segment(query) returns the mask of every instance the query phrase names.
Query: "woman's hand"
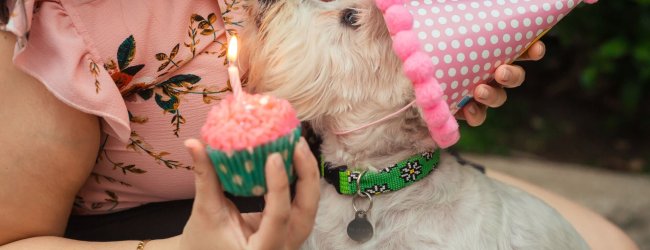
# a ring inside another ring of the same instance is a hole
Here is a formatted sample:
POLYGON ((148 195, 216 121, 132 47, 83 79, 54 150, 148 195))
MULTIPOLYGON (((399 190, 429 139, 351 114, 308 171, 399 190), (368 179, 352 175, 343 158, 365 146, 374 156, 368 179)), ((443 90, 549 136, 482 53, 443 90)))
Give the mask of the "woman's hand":
MULTIPOLYGON (((495 73, 496 84, 479 84, 474 90, 474 100, 467 104, 456 116, 461 119, 465 119, 470 126, 480 126, 485 120, 488 107, 494 108, 499 107, 505 103, 507 96, 504 88, 512 88, 520 86, 523 82, 525 78, 525 72, 522 67, 514 65, 507 65, 505 64, 498 67, 495 73)), ((539 60, 545 55, 545 47, 542 41, 538 41, 531 46, 525 54, 521 56, 518 60, 539 60)))
POLYGON ((313 227, 320 195, 317 162, 305 141, 302 137, 296 148, 293 161, 298 176, 295 200, 291 202, 288 179, 280 155, 276 153, 269 156, 265 167, 268 189, 266 196, 266 207, 262 213, 240 214, 235 205, 224 196, 222 188, 203 146, 199 141, 193 139, 187 140, 185 144, 194 160, 195 170, 196 195, 191 216, 182 234, 179 238, 179 249, 298 249, 310 233, 313 227))

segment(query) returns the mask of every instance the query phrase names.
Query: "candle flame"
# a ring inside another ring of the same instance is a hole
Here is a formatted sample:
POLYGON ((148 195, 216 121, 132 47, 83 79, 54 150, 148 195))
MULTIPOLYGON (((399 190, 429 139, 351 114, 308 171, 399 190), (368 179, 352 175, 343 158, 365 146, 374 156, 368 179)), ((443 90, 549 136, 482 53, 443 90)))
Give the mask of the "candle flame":
POLYGON ((231 63, 236 61, 237 57, 238 46, 237 42, 237 38, 234 34, 230 39, 228 46, 227 57, 228 59, 231 63))

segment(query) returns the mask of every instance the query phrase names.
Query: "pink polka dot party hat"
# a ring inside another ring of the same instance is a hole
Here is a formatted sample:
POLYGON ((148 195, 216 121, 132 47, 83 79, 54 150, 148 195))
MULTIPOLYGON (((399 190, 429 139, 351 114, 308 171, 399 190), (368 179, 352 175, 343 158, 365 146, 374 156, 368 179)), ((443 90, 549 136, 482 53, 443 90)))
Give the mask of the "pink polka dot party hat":
MULTIPOLYGON (((453 115, 470 100, 475 86, 491 81, 496 68, 503 64, 509 64, 526 51, 528 47, 538 39, 583 1, 579 0, 376 0, 377 7, 382 10, 387 27, 393 39, 393 49, 403 62, 404 73, 412 81, 416 95, 416 102, 421 109, 433 138, 440 147, 444 148, 454 144, 459 140, 458 124, 453 115)), ((595 3, 597 0, 583 0, 588 3, 595 3)))

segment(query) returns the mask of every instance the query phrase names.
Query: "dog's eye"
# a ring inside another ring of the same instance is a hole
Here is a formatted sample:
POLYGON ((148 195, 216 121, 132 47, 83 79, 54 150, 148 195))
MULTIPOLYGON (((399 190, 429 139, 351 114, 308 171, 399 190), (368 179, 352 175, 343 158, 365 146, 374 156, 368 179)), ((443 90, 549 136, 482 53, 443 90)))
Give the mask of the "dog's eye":
POLYGON ((360 26, 357 24, 358 19, 357 14, 358 16, 358 11, 354 9, 346 9, 342 11, 341 20, 342 23, 348 26, 352 27, 356 27, 360 26))

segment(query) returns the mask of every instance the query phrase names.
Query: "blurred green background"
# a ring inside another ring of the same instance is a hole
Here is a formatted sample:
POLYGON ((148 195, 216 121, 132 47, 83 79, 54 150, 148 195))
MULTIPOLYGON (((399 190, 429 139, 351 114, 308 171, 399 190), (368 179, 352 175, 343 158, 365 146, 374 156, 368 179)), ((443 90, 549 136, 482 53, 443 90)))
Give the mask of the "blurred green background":
POLYGON ((603 0, 595 5, 582 5, 564 19, 542 39, 546 43, 547 53, 542 61, 517 63, 525 68, 527 73, 526 82, 519 88, 508 90, 508 100, 503 107, 489 111, 486 123, 478 128, 469 128, 463 124, 461 141, 457 147, 463 151, 470 152, 509 155, 518 154, 533 155, 552 160, 585 164, 597 167, 629 172, 650 173, 650 86, 650 0, 603 0))

